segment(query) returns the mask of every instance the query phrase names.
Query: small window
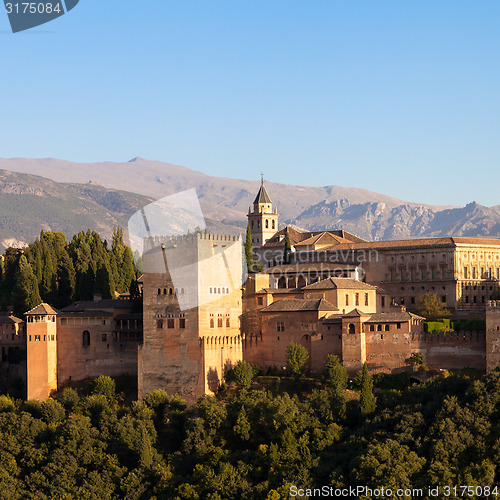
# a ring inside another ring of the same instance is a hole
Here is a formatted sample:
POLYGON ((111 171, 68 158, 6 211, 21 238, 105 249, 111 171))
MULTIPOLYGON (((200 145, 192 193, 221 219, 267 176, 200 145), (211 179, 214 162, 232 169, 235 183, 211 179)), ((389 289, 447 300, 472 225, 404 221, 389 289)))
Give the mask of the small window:
POLYGON ((375 331, 375 325, 370 325, 369 330, 370 331, 372 332, 375 331))
POLYGON ((218 328, 222 328, 223 326, 223 321, 222 317, 218 317, 218 328))
MULTIPOLYGON (((84 347, 90 346, 90 333, 88 330, 84 330, 82 334, 82 343, 84 347)), ((35 335, 35 339, 36 341, 36 337, 35 335)))
POLYGON ((347 307, 349 304, 349 296, 347 293, 345 297, 345 303, 347 307))
POLYGON ((179 321, 179 328, 184 329, 185 327, 186 322, 185 318, 180 318, 179 321))
POLYGON ((213 330, 214 326, 214 320, 212 317, 210 320, 210 328, 212 328, 213 330))
POLYGON ((386 324, 384 329, 385 331, 389 331, 389 324, 386 324))
POLYGON ((382 325, 377 325, 377 331, 382 331, 382 325))
POLYGON ((358 306, 359 306, 359 293, 355 293, 355 305, 358 306))
POLYGON ((355 334, 355 325, 351 323, 350 325, 349 323, 348 330, 349 334, 355 334))
POLYGON ((368 306, 369 304, 369 297, 368 293, 365 293, 365 306, 368 306))
POLYGON ((396 325, 397 330, 398 329, 401 329, 401 323, 398 322, 396 325))
POLYGON ((162 329, 163 327, 163 320, 159 319, 158 321, 157 319, 157 329, 162 329))
POLYGON ((285 323, 282 321, 278 321, 277 324, 277 332, 284 332, 285 330, 285 323))
POLYGON ((263 297, 258 297, 257 301, 259 306, 263 305, 263 297))
POLYGON ((167 328, 171 329, 175 328, 175 320, 173 318, 169 318, 168 320, 167 318, 167 328))

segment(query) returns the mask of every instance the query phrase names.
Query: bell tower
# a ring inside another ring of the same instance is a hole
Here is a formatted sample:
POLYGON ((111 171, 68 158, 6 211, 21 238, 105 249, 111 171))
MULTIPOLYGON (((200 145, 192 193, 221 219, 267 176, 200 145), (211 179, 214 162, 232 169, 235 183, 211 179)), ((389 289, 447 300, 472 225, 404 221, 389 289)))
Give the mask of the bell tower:
POLYGON ((253 247, 256 248, 263 246, 278 230, 278 214, 264 186, 263 179, 263 175, 261 178, 261 185, 257 195, 253 203, 253 211, 251 211, 250 206, 247 216, 251 231, 253 247))

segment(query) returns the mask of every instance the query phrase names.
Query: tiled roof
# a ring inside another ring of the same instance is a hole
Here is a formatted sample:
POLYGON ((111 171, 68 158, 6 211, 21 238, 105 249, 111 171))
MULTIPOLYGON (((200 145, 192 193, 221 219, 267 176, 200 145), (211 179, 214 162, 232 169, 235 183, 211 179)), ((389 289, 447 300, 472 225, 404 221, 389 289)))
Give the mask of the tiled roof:
POLYGON ((333 245, 322 250, 367 249, 381 249, 425 247, 454 247, 458 244, 477 245, 491 245, 500 246, 500 239, 485 238, 446 237, 448 238, 423 238, 388 241, 380 241, 360 243, 354 243, 333 245))
POLYGON ((283 312, 306 311, 338 311, 337 307, 330 303, 324 299, 308 300, 310 299, 282 299, 274 302, 265 308, 261 309, 262 312, 283 312))
POLYGON ((258 193, 254 201, 254 204, 265 203, 272 203, 270 198, 263 184, 264 183, 262 183, 258 193))
POLYGON ((23 323, 23 320, 14 316, 10 315, 8 316, 0 316, 0 324, 6 324, 19 323, 23 323))
POLYGON ((367 283, 356 280, 349 278, 337 278, 331 277, 312 284, 308 285, 303 288, 304 291, 313 290, 338 289, 348 289, 371 290, 376 290, 376 287, 367 283))
POLYGON ((397 311, 393 312, 383 312, 372 314, 370 315, 370 319, 366 322, 387 322, 408 321, 413 318, 416 319, 425 319, 425 318, 418 316, 406 311, 397 311))
POLYGON ((129 309, 133 307, 133 305, 131 301, 123 299, 100 299, 102 300, 91 301, 93 300, 85 301, 78 301, 62 309, 63 312, 74 312, 91 310, 100 309, 107 309, 111 308, 116 309, 129 309))
POLYGON ((333 244, 350 243, 350 241, 344 238, 335 235, 329 232, 323 232, 318 235, 313 236, 296 244, 296 246, 302 247, 303 246, 312 246, 320 244, 324 245, 333 244))
POLYGON ((345 317, 353 317, 372 316, 369 314, 359 310, 359 309, 356 308, 351 311, 350 312, 343 315, 345 317))
POLYGON ((55 315, 59 314, 59 311, 53 308, 49 304, 45 303, 40 304, 24 314, 29 315, 55 315))

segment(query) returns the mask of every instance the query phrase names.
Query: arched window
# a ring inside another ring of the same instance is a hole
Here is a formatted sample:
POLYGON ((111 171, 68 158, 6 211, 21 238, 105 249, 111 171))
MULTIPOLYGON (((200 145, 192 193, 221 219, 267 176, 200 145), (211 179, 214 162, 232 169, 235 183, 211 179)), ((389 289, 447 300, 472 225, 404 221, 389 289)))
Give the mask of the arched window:
POLYGON ((254 222, 252 219, 251 223, 251 227, 253 230, 254 226, 254 222))
POLYGON ((389 331, 389 324, 386 324, 385 327, 385 331, 389 331))
POLYGON ((181 294, 184 294, 184 288, 181 288, 181 294))
POLYGON ((351 323, 352 324, 349 324, 348 330, 349 334, 355 334, 355 325, 351 323))
POLYGON ((161 295, 161 290, 159 287, 158 291, 158 295, 161 295))
POLYGON ((173 290, 171 287, 169 290, 169 294, 172 295, 173 294, 173 290))
POLYGON ((378 325, 377 327, 377 331, 382 331, 382 325, 378 325))
POLYGON ((275 229, 275 222, 273 219, 272 224, 272 229, 275 229))
POLYGON ((226 288, 226 294, 230 293, 229 292, 229 288, 226 288))
POLYGON ((90 346, 90 333, 88 330, 84 330, 82 334, 82 345, 85 347, 90 346))
POLYGON ((265 224, 266 229, 269 228, 269 221, 267 220, 266 219, 265 224))
POLYGON ((163 292, 164 295, 167 294, 167 289, 165 288, 164 287, 163 292))

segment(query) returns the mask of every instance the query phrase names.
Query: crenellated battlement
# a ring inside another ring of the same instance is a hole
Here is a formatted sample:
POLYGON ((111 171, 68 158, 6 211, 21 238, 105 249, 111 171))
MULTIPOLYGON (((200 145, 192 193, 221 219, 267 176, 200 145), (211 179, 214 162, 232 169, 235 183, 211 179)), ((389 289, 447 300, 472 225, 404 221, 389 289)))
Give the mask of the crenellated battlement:
POLYGON ((242 339, 240 335, 236 336, 213 336, 203 336, 199 337, 199 343, 200 347, 215 345, 242 345, 242 339))
POLYGON ((144 252, 160 246, 171 246, 192 244, 196 241, 225 242, 231 243, 232 242, 242 241, 242 235, 230 235, 206 233, 196 233, 171 236, 148 236, 144 238, 144 252))
POLYGON ((460 342, 467 343, 472 343, 476 342, 480 343, 484 343, 486 335, 486 332, 482 331, 471 331, 459 332, 453 331, 451 332, 443 332, 435 333, 429 332, 413 333, 411 337, 412 342, 421 342, 437 344, 460 343, 460 342))

